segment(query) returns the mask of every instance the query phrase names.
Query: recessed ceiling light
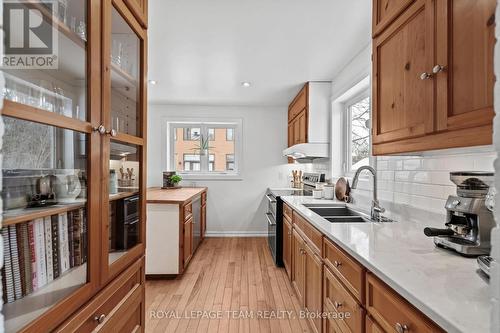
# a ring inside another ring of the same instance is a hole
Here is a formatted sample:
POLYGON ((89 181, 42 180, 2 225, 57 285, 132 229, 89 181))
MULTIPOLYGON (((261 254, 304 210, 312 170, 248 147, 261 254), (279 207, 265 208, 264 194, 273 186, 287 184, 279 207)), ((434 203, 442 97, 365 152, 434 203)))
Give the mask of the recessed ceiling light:
POLYGON ((149 83, 152 85, 156 85, 157 83, 157 81, 155 80, 149 80, 149 83))
POLYGON ((241 86, 247 88, 251 86, 251 83, 247 81, 245 81, 241 83, 241 86))

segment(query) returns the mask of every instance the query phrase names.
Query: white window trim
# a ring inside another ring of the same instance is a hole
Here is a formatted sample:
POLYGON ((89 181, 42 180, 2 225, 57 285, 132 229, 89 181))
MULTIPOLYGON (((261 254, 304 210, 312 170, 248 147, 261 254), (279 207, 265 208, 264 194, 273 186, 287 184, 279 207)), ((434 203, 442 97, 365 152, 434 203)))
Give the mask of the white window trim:
POLYGON ((164 119, 164 141, 168 149, 162 149, 163 155, 163 162, 164 170, 175 170, 174 161, 174 147, 175 143, 170 138, 172 132, 174 127, 191 126, 201 126, 205 128, 212 126, 234 127, 235 131, 234 135, 235 149, 234 153, 235 157, 235 172, 176 172, 186 180, 242 180, 242 174, 243 156, 242 152, 243 142, 243 122, 241 118, 227 119, 214 118, 206 117, 201 118, 192 118, 164 119))
MULTIPOLYGON (((351 112, 350 110, 351 106, 370 96, 370 89, 365 89, 358 93, 344 102, 343 105, 343 127, 345 130, 346 135, 344 136, 343 149, 343 167, 344 175, 348 177, 354 176, 356 170, 352 170, 351 143, 352 145, 351 138, 352 129, 351 118, 351 112)), ((373 166, 374 163, 372 153, 371 141, 370 140, 369 151, 369 165, 373 166)), ((370 120, 372 116, 371 107, 371 100, 370 103, 370 120)))

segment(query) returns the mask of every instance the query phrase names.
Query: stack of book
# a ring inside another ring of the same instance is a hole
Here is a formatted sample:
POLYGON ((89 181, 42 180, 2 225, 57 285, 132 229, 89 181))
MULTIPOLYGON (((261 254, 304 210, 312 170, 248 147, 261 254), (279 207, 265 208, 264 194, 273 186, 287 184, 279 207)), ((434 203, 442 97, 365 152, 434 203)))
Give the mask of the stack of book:
POLYGON ((68 212, 36 219, 28 222, 2 227, 4 262, 4 266, 2 270, 3 295, 4 303, 11 303, 36 291, 60 277, 72 268, 87 263, 87 223, 85 209, 83 208, 68 212))

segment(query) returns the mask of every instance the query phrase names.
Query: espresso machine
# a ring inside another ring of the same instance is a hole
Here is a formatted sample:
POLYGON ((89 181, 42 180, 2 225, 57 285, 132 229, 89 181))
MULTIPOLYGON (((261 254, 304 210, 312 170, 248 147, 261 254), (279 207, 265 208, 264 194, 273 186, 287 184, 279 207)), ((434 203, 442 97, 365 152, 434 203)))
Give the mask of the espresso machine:
POLYGON ((489 194, 490 187, 494 181, 494 173, 490 172, 450 172, 450 179, 457 187, 456 195, 450 195, 447 200, 445 207, 447 212, 446 216, 445 227, 441 229, 428 227, 424 229, 425 236, 434 237, 434 242, 437 246, 453 250, 465 256, 470 256, 489 255, 491 248, 491 230, 495 227, 495 223, 492 210, 490 203, 493 201, 489 194))

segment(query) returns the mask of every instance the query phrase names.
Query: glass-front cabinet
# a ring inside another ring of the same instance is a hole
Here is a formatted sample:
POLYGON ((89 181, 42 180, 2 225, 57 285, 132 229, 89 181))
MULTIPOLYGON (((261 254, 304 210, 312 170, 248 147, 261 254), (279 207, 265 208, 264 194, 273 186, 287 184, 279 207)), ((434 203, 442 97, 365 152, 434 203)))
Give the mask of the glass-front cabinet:
POLYGON ((30 68, 3 65, 1 70, 4 78, 2 119, 4 124, 2 155, 2 229, 4 266, 1 271, 3 287, 3 312, 6 331, 47 332, 55 329, 100 291, 106 284, 144 254, 145 217, 144 164, 145 158, 145 67, 146 31, 139 25, 123 0, 95 0, 8 1, 2 3, 15 3, 17 9, 27 11, 45 25, 56 39, 57 66, 30 68))
POLYGON ((104 202, 109 208, 103 217, 103 233, 109 235, 104 244, 102 257, 107 259, 108 267, 107 271, 103 271, 103 280, 105 281, 113 277, 144 251, 145 214, 144 210, 145 196, 144 188, 145 180, 143 176, 145 156, 144 141, 145 126, 144 117, 144 67, 146 44, 144 31, 127 8, 119 2, 111 1, 104 6, 104 38, 106 47, 104 49, 104 85, 103 89, 104 101, 105 117, 104 121, 106 128, 110 129, 112 135, 105 137, 105 159, 110 162, 104 170, 109 180, 104 186, 107 195, 104 202))

